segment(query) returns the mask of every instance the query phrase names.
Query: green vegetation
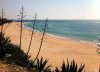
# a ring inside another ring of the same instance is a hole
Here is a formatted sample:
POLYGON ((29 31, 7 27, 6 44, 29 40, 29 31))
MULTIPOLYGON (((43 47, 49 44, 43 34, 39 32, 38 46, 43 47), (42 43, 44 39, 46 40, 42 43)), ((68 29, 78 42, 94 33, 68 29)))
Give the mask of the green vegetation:
POLYGON ((4 37, 4 34, 0 33, 0 46, 1 44, 0 49, 0 58, 4 60, 8 63, 13 63, 23 67, 28 67, 26 68, 34 67, 31 59, 29 58, 32 57, 28 55, 22 51, 19 47, 19 46, 12 44, 10 39, 8 37, 4 37))
POLYGON ((38 58, 36 64, 35 63, 35 67, 39 72, 43 72, 41 71, 46 72, 51 72, 51 68, 50 70, 51 65, 48 65, 47 67, 48 60, 47 59, 45 60, 44 61, 42 56, 40 60, 38 58))
MULTIPOLYGON (((19 47, 19 46, 16 45, 11 43, 11 41, 8 37, 4 37, 4 34, 0 32, 0 46, 1 44, 0 49, 0 59, 1 59, 7 62, 8 63, 12 63, 20 66, 23 67, 27 68, 29 71, 36 72, 43 72, 41 71, 46 72, 51 72, 51 65, 46 64, 48 63, 48 60, 47 59, 45 60, 44 61, 42 56, 41 59, 36 59, 38 60, 34 63, 32 59, 29 59, 32 57, 26 54, 28 53, 24 53, 19 47)), ((62 70, 60 71, 57 67, 54 72, 83 72, 82 71, 85 65, 80 65, 79 70, 77 66, 77 65, 74 60, 71 62, 71 63, 70 65, 68 61, 67 60, 67 65, 65 65, 64 61, 62 64, 62 68, 61 66, 62 70)))
POLYGON ((67 64, 65 64, 64 60, 61 67, 61 71, 56 67, 55 72, 84 72, 83 71, 85 65, 82 65, 82 63, 78 69, 78 67, 77 63, 75 63, 74 59, 71 63, 71 65, 67 59, 67 64))
POLYGON ((37 60, 36 64, 35 62, 34 64, 32 59, 29 59, 32 57, 26 54, 28 53, 25 53, 21 50, 19 46, 16 45, 11 43, 11 41, 8 37, 4 37, 4 34, 0 32, 0 59, 4 60, 5 61, 8 63, 12 63, 18 65, 22 67, 24 67, 31 71, 36 71, 34 70, 41 72, 39 71, 43 71, 50 72, 50 65, 46 67, 46 66, 48 62, 48 60, 47 59, 43 61, 43 60, 42 56, 40 60, 38 58, 37 60))
POLYGON ((11 46, 10 45, 10 41, 11 42, 7 36, 6 38, 3 36, 5 35, 0 32, 0 58, 3 58, 5 55, 7 51, 7 47, 11 46))
POLYGON ((8 20, 5 18, 1 19, 0 20, 0 25, 7 23, 13 22, 11 21, 13 20, 8 20), (3 24, 2 22, 3 19, 3 24))

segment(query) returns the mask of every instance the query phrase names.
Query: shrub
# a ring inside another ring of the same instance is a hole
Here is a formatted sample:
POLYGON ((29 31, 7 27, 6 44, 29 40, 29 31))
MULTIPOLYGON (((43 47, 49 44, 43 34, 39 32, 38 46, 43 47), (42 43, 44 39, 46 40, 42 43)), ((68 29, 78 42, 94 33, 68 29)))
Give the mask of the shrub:
POLYGON ((11 40, 7 37, 4 37, 4 33, 1 33, 0 31, 0 58, 3 58, 5 56, 6 52, 5 51, 9 44, 10 46, 11 42, 10 44, 11 40))
POLYGON ((19 46, 16 45, 11 43, 11 41, 8 37, 4 37, 4 34, 2 33, 0 33, 0 58, 5 60, 5 61, 9 63, 13 63, 23 67, 32 68, 34 67, 34 65, 31 59, 29 58, 32 56, 28 55, 21 50, 19 46))

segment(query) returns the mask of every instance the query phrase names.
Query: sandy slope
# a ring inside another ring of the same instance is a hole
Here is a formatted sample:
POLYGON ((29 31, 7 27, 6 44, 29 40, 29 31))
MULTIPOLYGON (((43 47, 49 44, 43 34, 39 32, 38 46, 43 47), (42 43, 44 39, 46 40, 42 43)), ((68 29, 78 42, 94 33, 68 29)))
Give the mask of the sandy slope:
MULTIPOLYGON (((43 56, 45 58, 49 59, 49 64, 52 64, 52 67, 55 68, 56 66, 60 66, 63 60, 67 61, 67 59, 71 60, 75 59, 75 60, 80 66, 81 62, 84 63, 85 63, 85 68, 87 71, 94 72, 98 72, 98 69, 100 65, 100 55, 97 55, 96 50, 97 46, 96 48, 96 45, 91 44, 78 41, 70 39, 63 39, 46 35, 44 41, 43 45, 41 50, 40 57, 43 56)), ((14 22, 10 24, 5 32, 7 36, 9 36, 13 43, 18 44, 19 44, 19 34, 20 30, 19 23, 16 23, 14 22)), ((39 46, 41 38, 41 33, 35 32, 33 39, 32 45, 31 47, 30 54, 34 60, 35 55, 36 56, 39 46)), ((23 33, 22 44, 22 48, 26 53, 28 48, 31 32, 31 31, 25 28, 23 28, 23 33)), ((5 27, 7 25, 6 23, 5 27)))
POLYGON ((0 72, 30 72, 25 68, 12 64, 8 64, 1 60, 0 61, 0 72))

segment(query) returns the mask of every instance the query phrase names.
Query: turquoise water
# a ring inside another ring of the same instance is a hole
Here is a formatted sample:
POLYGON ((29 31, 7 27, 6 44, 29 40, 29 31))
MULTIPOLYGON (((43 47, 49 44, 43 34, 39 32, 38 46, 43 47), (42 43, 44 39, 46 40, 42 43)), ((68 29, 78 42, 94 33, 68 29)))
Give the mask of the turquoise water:
MULTIPOLYGON (((49 20, 48 23, 47 33, 49 33, 53 35, 59 36, 67 38, 71 38, 79 40, 90 41, 98 41, 96 40, 100 39, 100 20, 49 20)), ((44 24, 44 20, 38 20, 36 23, 35 29, 39 31, 43 31, 42 30, 44 24)), ((31 21, 27 24, 26 25, 27 27, 32 28, 33 22, 31 21)))

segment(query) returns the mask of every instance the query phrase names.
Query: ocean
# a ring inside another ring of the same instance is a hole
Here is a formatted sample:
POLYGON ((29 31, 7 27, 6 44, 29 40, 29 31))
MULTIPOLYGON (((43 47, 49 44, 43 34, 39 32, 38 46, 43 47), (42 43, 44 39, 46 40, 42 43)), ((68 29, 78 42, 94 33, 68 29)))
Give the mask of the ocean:
MULTIPOLYGON (((82 41, 96 42, 97 41, 100 39, 100 20, 48 20, 48 26, 46 30, 47 33, 52 35, 55 36, 61 37, 64 38, 69 38, 82 41)), ((43 26, 45 22, 44 20, 37 20, 36 22, 35 29, 38 31, 42 31, 42 30, 44 27, 43 26)), ((28 21, 30 22, 26 21, 29 23, 25 24, 28 28, 32 28, 33 24, 33 21, 28 21)))

